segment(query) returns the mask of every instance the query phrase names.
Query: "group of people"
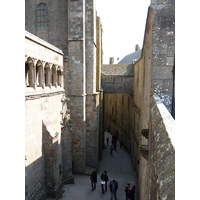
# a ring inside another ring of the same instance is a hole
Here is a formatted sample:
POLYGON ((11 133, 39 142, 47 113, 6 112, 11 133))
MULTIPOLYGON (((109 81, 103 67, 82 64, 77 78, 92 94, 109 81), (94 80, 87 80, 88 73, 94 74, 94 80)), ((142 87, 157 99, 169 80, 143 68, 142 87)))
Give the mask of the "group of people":
MULTIPOLYGON (((112 143, 110 149, 110 154, 111 156, 114 149, 116 152, 117 141, 117 137, 116 136, 112 136, 112 142, 111 140, 112 143)), ((107 146, 109 146, 109 137, 106 138, 107 146)), ((122 148, 122 140, 120 143, 120 148, 122 148)))
POLYGON ((129 182, 125 188, 126 198, 126 200, 134 200, 135 198, 135 188, 137 188, 133 185, 130 185, 129 182))
MULTIPOLYGON (((116 194, 118 187, 118 183, 114 178, 111 182, 110 180, 109 186, 111 198, 111 200, 117 200, 116 195, 116 194)), ((126 200, 134 200, 135 192, 135 186, 128 184, 127 185, 125 189, 126 196, 126 200)), ((107 171, 105 171, 101 174, 100 179, 101 179, 101 183, 102 195, 105 192, 107 192, 107 183, 109 180, 107 173, 107 171)), ((96 189, 97 177, 97 175, 95 171, 94 170, 91 174, 90 179, 91 181, 92 191, 96 189)))

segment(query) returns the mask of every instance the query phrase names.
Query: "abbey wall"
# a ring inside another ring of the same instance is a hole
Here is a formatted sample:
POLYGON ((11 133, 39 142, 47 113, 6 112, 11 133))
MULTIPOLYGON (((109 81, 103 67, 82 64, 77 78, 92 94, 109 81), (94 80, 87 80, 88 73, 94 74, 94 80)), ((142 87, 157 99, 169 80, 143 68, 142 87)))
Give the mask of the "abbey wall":
MULTIPOLYGON (((34 109, 38 112, 40 111, 32 106, 35 98, 42 100, 36 103, 38 107, 49 110, 40 118, 36 119, 37 122, 32 122, 37 115, 32 116, 30 123, 42 124, 41 128, 37 130, 38 139, 38 143, 32 149, 27 146, 26 157, 31 167, 34 162, 34 168, 38 170, 42 168, 41 177, 49 177, 46 181, 40 177, 40 181, 35 181, 33 176, 30 175, 31 170, 26 170, 26 195, 27 199, 38 199, 44 195, 55 197, 59 197, 62 186, 62 184, 73 182, 73 173, 88 173, 86 169, 93 170, 98 170, 98 162, 101 158, 101 152, 103 144, 103 92, 101 86, 102 42, 102 28, 100 19, 97 15, 95 1, 67 1, 63 0, 59 1, 32 1, 28 0, 25 4, 25 29, 35 36, 30 40, 34 42, 28 46, 32 54, 39 54, 31 59, 25 54, 27 60, 25 65, 26 77, 25 77, 28 88, 27 92, 32 91, 35 95, 33 99, 32 94, 26 93, 26 100, 31 100, 27 107, 30 113, 34 109), (42 161, 41 165, 36 162, 27 155, 30 150, 34 153, 36 148, 45 150, 40 155, 42 161), (53 108, 45 101, 51 101, 56 102, 53 108), (43 47, 46 51, 40 51, 43 47), (47 96, 49 100, 43 100, 47 96), (60 55, 54 53, 58 51, 60 55), (42 61, 37 63, 37 59, 42 61), (47 167, 53 163, 53 166, 47 167), (38 92, 42 93, 39 96, 38 92)), ((26 130, 27 134, 34 135, 36 125, 31 124, 31 131, 26 130)), ((34 136, 30 136, 30 142, 34 136)), ((29 119, 28 114, 25 119, 29 119)))
MULTIPOLYGON (((65 95, 63 87, 63 52, 59 49, 55 47, 35 36, 27 32, 25 34, 25 117, 25 157, 26 189, 26 198, 31 199, 45 198, 46 193, 55 197, 59 195, 63 182, 63 177, 68 177, 72 176, 72 172, 69 167, 66 173, 66 166, 63 166, 63 156, 66 156, 70 151, 69 146, 62 148, 62 141, 61 137, 62 131, 62 124, 64 119, 63 115, 63 110, 67 109, 67 105, 65 103, 65 95)), ((69 158, 68 162, 71 162, 69 158)))

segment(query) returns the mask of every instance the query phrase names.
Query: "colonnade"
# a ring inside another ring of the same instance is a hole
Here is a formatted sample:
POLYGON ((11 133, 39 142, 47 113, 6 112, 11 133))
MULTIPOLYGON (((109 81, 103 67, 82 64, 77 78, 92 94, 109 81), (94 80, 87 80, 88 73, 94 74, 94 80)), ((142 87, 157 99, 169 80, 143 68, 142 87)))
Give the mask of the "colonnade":
POLYGON ((31 87, 35 89, 35 91, 37 87, 41 87, 41 88, 45 89, 45 87, 49 87, 51 89, 53 85, 56 88, 60 87, 63 88, 63 71, 62 66, 59 66, 55 64, 43 61, 40 60, 35 58, 29 57, 25 57, 25 87, 31 87))

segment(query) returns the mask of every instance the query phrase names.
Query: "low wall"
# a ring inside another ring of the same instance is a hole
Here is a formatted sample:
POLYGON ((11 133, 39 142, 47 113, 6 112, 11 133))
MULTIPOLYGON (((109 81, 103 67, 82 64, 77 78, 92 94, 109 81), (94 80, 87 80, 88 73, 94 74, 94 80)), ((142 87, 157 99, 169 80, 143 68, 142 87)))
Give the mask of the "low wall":
POLYGON ((158 96, 155 95, 151 97, 151 114, 149 134, 149 145, 148 166, 149 172, 147 178, 147 188, 149 192, 149 199, 163 199, 161 200, 167 199, 171 199, 169 200, 175 199, 175 122, 171 115, 167 109, 161 101, 158 96))

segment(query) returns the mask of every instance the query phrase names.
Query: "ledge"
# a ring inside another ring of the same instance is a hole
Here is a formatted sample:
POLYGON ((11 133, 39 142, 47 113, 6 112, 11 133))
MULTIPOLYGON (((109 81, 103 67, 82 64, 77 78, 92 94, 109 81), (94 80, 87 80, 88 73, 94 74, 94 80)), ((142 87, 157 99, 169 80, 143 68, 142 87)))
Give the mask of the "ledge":
POLYGON ((44 90, 40 87, 38 87, 35 91, 34 89, 30 87, 31 88, 26 88, 25 99, 26 100, 31 100, 38 99, 44 97, 54 96, 57 95, 62 94, 64 93, 64 89, 61 88, 57 89, 51 89, 47 87, 44 90))

